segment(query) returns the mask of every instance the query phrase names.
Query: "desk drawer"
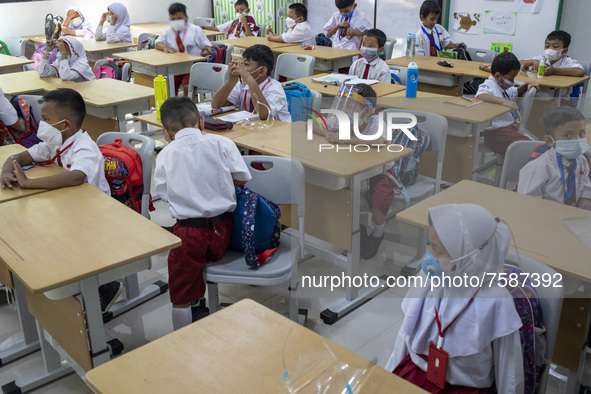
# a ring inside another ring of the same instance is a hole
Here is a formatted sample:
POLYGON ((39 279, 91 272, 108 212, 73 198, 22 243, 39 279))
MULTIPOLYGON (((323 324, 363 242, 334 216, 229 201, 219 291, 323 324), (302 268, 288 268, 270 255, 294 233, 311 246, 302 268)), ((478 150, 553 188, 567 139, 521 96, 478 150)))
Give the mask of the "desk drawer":
POLYGON ((329 190, 340 190, 345 188, 349 186, 349 182, 348 178, 339 177, 325 173, 315 169, 305 168, 305 178, 306 182, 329 190))

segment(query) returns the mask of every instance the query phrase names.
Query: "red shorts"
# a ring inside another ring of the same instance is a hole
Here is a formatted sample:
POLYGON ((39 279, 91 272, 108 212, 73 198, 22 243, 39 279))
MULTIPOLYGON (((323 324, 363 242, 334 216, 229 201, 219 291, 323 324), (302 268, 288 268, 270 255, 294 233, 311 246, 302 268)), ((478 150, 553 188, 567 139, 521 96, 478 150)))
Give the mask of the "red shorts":
POLYGON ((382 174, 370 178, 370 194, 369 205, 371 209, 375 208, 380 210, 385 215, 387 215, 389 209, 394 199, 394 189, 395 183, 388 177, 382 174))
POLYGON ((175 75, 174 77, 175 89, 175 93, 178 92, 179 87, 182 86, 189 85, 190 79, 190 74, 185 74, 183 75, 175 75))
POLYGON ((175 305, 186 304, 204 297, 206 286, 202 276, 202 270, 207 261, 216 261, 222 258, 228 246, 233 228, 232 218, 230 217, 223 221, 215 224, 215 229, 211 227, 196 228, 182 225, 178 223, 172 228, 172 232, 182 240, 182 245, 170 251, 168 259, 169 289, 171 302, 175 305), (216 228, 219 235, 214 232, 216 228))
POLYGON ((494 152, 504 157, 509 145, 514 142, 520 140, 530 140, 529 138, 518 132, 518 125, 513 125, 484 132, 484 144, 494 152))

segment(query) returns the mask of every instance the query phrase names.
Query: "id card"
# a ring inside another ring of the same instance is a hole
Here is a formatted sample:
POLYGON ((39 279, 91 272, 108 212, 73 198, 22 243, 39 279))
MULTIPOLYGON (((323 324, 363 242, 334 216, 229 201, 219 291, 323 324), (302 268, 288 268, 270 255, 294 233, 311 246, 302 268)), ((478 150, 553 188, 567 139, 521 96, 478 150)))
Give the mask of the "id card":
POLYGON ((445 389, 446 381, 445 382, 447 365, 449 355, 446 351, 442 349, 438 349, 435 344, 431 343, 429 347, 428 361, 427 374, 426 378, 432 383, 441 389, 445 389))

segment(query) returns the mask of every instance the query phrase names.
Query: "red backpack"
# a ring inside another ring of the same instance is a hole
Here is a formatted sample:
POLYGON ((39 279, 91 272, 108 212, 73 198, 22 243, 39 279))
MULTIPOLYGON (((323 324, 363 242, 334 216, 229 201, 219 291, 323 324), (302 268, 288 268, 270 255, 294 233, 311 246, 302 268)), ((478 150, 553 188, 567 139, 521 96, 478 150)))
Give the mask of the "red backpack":
POLYGON ((105 176, 110 186, 112 198, 113 197, 141 214, 142 195, 144 187, 142 173, 142 164, 140 155, 132 149, 122 145, 122 139, 117 139, 111 144, 100 145, 99 148, 104 157, 104 164, 105 176))

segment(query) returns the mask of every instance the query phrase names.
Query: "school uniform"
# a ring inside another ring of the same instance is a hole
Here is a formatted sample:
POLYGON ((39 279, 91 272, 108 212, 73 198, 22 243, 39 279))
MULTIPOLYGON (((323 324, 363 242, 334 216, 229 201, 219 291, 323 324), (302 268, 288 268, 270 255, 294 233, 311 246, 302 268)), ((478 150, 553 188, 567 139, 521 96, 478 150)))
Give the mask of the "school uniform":
MULTIPOLYGON (((268 77, 263 82, 258 85, 268 103, 271 112, 270 116, 277 120, 291 124, 291 116, 288 110, 288 104, 286 96, 281 83, 274 79, 268 77)), ((254 111, 256 103, 251 98, 249 87, 247 84, 242 85, 239 81, 228 96, 227 100, 229 101, 240 110, 245 110, 250 112, 254 111)))
MULTIPOLYGON (((363 12, 355 9, 350 18, 346 18, 338 11, 333 13, 331 17, 323 27, 325 34, 338 24, 346 20, 350 23, 350 28, 363 32, 373 28, 373 24, 369 21, 363 12)), ((347 37, 347 29, 343 28, 339 28, 331 38, 332 42, 334 48, 340 48, 353 50, 357 50, 361 47, 362 37, 360 36, 354 36, 350 38, 347 37)))
POLYGON ((41 78, 55 76, 59 77, 63 80, 67 80, 77 82, 81 82, 96 79, 95 75, 88 62, 85 50, 81 42, 75 38, 70 36, 61 38, 68 46, 71 54, 69 60, 63 53, 61 60, 56 60, 50 65, 48 59, 42 58, 41 62, 39 66, 38 73, 41 78))
POLYGON ((0 122, 4 123, 4 125, 9 126, 13 125, 18 121, 18 117, 17 113, 15 109, 10 102, 5 96, 1 88, 0 89, 0 122))
MULTIPOLYGON (((236 19, 216 26, 217 29, 221 32, 226 33, 226 39, 231 39, 245 37, 247 36, 245 28, 240 19, 236 19)), ((255 19, 251 16, 246 15, 246 19, 252 33, 256 37, 260 29, 257 25, 255 19)))
POLYGON ((355 61, 349 69, 349 75, 355 75, 363 79, 379 80, 379 82, 391 83, 391 71, 387 64, 378 56, 370 62, 363 57, 355 61))
POLYGON ((155 190, 163 200, 169 202, 171 216, 178 221, 171 231, 182 239, 182 246, 171 251, 168 258, 170 295, 173 305, 184 304, 201 299, 205 292, 205 285, 201 273, 206 261, 220 260, 228 245, 233 227, 231 213, 237 205, 233 180, 246 181, 251 179, 250 172, 235 144, 226 137, 210 134, 203 134, 199 129, 185 128, 177 133, 174 140, 160 152, 157 158, 154 179, 155 190))
MULTIPOLYGON (((558 68, 580 68, 584 70, 583 66, 576 60, 566 55, 562 55, 551 67, 558 68)), ((563 98, 570 99, 572 92, 572 87, 564 89, 560 89, 559 95, 563 98)), ((550 62, 546 60, 543 56, 539 55, 533 58, 533 60, 537 60, 541 62, 544 62, 546 66, 550 66, 550 62)))
POLYGON ((67 28, 74 31, 76 36, 87 36, 90 38, 94 38, 95 36, 92 28, 92 24, 85 17, 79 8, 69 8, 68 11, 73 10, 77 12, 82 21, 79 26, 74 26, 71 22, 69 26, 64 26, 67 28))
POLYGON ((307 21, 303 21, 305 22, 298 23, 292 28, 288 29, 286 32, 281 35, 282 38, 285 43, 303 43, 311 45, 315 45, 315 35, 310 25, 307 21))
POLYGON ((85 130, 79 130, 77 133, 65 140, 60 147, 51 147, 45 143, 41 142, 29 148, 28 152, 36 163, 54 163, 69 171, 78 170, 83 172, 86 176, 84 182, 88 183, 110 196, 110 188, 105 176, 104 169, 104 158, 96 143, 91 138, 85 130))
POLYGON ((553 201, 570 205, 577 202, 582 198, 591 199, 591 181, 589 177, 590 168, 587 159, 583 156, 579 156, 576 160, 572 162, 561 156, 558 156, 554 148, 551 148, 536 159, 528 163, 520 170, 518 186, 518 192, 524 194, 553 201), (576 163, 576 172, 574 184, 575 192, 571 200, 566 196, 570 196, 568 182, 567 182, 569 175, 575 170, 574 163, 576 163), (558 161, 561 161, 563 170, 561 173, 558 161))
POLYGON ((416 33, 415 50, 415 54, 426 56, 437 56, 437 51, 443 51, 452 41, 450 34, 443 26, 436 24, 433 29, 429 29, 422 25, 416 33))
MULTIPOLYGON (((515 123, 514 115, 509 112, 493 119, 491 126, 485 129, 484 134, 484 144, 496 153, 504 156, 509 145, 513 142, 519 140, 529 140, 529 138, 518 132, 519 127, 515 123)), ((507 99, 513 101, 518 97, 518 91, 516 87, 512 87, 505 91, 492 75, 491 76, 479 86, 476 97, 482 94, 487 94, 498 97, 502 97, 507 99)))
POLYGON ((113 3, 108 6, 108 9, 118 16, 115 25, 108 25, 106 29, 101 25, 97 26, 95 37, 96 41, 102 41, 106 40, 108 43, 123 42, 132 43, 133 41, 130 29, 130 18, 126 8, 122 3, 113 3))

